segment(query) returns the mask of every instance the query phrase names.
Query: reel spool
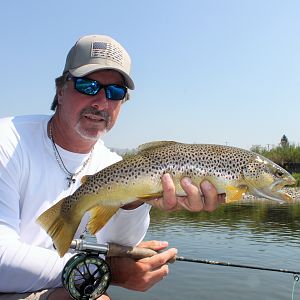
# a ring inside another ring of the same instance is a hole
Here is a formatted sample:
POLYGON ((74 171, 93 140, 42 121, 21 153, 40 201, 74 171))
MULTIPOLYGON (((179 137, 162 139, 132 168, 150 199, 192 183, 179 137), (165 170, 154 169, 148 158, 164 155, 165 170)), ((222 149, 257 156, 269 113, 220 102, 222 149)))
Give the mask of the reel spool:
POLYGON ((78 253, 69 260, 65 266, 62 273, 62 281, 64 288, 68 291, 72 298, 79 300, 84 300, 95 299, 105 293, 110 283, 111 277, 111 272, 108 264, 101 258, 97 254, 83 253, 78 253))
POLYGON ((140 248, 127 246, 123 246, 111 243, 109 244, 98 244, 93 242, 89 242, 84 239, 76 239, 71 242, 70 248, 79 252, 72 257, 71 257, 63 269, 61 278, 63 286, 67 290, 71 297, 77 300, 92 300, 104 294, 110 284, 111 278, 111 271, 106 261, 98 256, 101 254, 110 257, 128 257, 134 259, 139 259, 152 256, 157 253, 150 249, 140 248))

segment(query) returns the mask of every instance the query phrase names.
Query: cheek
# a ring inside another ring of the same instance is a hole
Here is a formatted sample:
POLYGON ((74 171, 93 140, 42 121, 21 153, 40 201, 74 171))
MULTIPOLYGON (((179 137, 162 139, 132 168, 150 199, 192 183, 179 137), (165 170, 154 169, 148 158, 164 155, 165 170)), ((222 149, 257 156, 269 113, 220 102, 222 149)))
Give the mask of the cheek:
POLYGON ((58 94, 58 102, 63 110, 67 112, 68 113, 75 113, 79 112, 85 107, 86 101, 82 101, 81 97, 78 97, 78 95, 76 95, 66 87, 65 87, 61 89, 61 90, 58 94))
POLYGON ((61 106, 66 107, 70 106, 72 98, 72 96, 68 90, 66 86, 63 86, 58 92, 58 102, 61 106))

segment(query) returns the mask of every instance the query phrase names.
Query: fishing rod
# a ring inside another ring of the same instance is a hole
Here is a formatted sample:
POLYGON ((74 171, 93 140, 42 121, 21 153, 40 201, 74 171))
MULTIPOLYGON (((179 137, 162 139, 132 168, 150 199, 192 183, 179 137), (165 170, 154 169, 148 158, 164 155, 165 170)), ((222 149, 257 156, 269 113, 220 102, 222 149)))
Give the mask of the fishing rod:
MULTIPOLYGON (((66 264, 62 273, 62 281, 63 285, 73 299, 80 300, 92 300, 104 294, 110 284, 111 278, 111 271, 109 266, 103 257, 129 257, 133 259, 138 259, 154 256, 157 252, 153 250, 145 248, 124 246, 113 244, 98 244, 93 242, 89 242, 84 239, 74 239, 69 247, 77 252, 66 264)), ((300 271, 295 271, 284 269, 269 268, 265 267, 236 264, 226 262, 188 258, 181 256, 175 256, 175 258, 168 262, 172 263, 176 261, 180 261, 213 265, 261 270, 294 274, 294 280, 299 282, 300 271)))
POLYGON ((176 256, 175 259, 176 261, 180 261, 197 263, 214 265, 231 267, 242 268, 253 269, 257 270, 270 271, 277 272, 288 273, 300 276, 300 271, 294 271, 286 269, 280 269, 263 267, 247 265, 237 264, 235 264, 228 262, 217 261, 207 260, 198 259, 188 258, 180 256, 176 256))

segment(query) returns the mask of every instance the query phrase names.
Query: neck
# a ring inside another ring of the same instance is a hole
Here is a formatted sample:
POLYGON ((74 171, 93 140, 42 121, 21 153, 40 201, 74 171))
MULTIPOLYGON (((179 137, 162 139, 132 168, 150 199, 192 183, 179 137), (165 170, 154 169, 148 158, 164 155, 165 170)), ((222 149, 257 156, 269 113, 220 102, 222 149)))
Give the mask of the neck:
POLYGON ((52 137, 56 144, 68 151, 76 153, 87 153, 91 152, 96 142, 91 140, 85 139, 78 134, 73 127, 68 126, 68 125, 61 122, 58 116, 55 113, 48 123, 48 135, 50 138, 50 129, 51 127, 52 137))

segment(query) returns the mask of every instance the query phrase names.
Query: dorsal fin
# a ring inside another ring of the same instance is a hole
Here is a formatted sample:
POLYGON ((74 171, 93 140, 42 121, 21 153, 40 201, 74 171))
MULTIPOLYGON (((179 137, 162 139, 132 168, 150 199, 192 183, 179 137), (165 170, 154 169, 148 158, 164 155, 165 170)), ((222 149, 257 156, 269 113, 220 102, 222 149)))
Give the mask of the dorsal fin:
POLYGON ((152 141, 154 142, 149 142, 138 146, 138 149, 137 147, 138 152, 145 151, 147 151, 151 149, 163 147, 174 144, 177 144, 177 142, 173 141, 152 141))
POLYGON ((88 182, 89 178, 89 176, 88 175, 84 175, 81 179, 81 184, 84 184, 88 182))

